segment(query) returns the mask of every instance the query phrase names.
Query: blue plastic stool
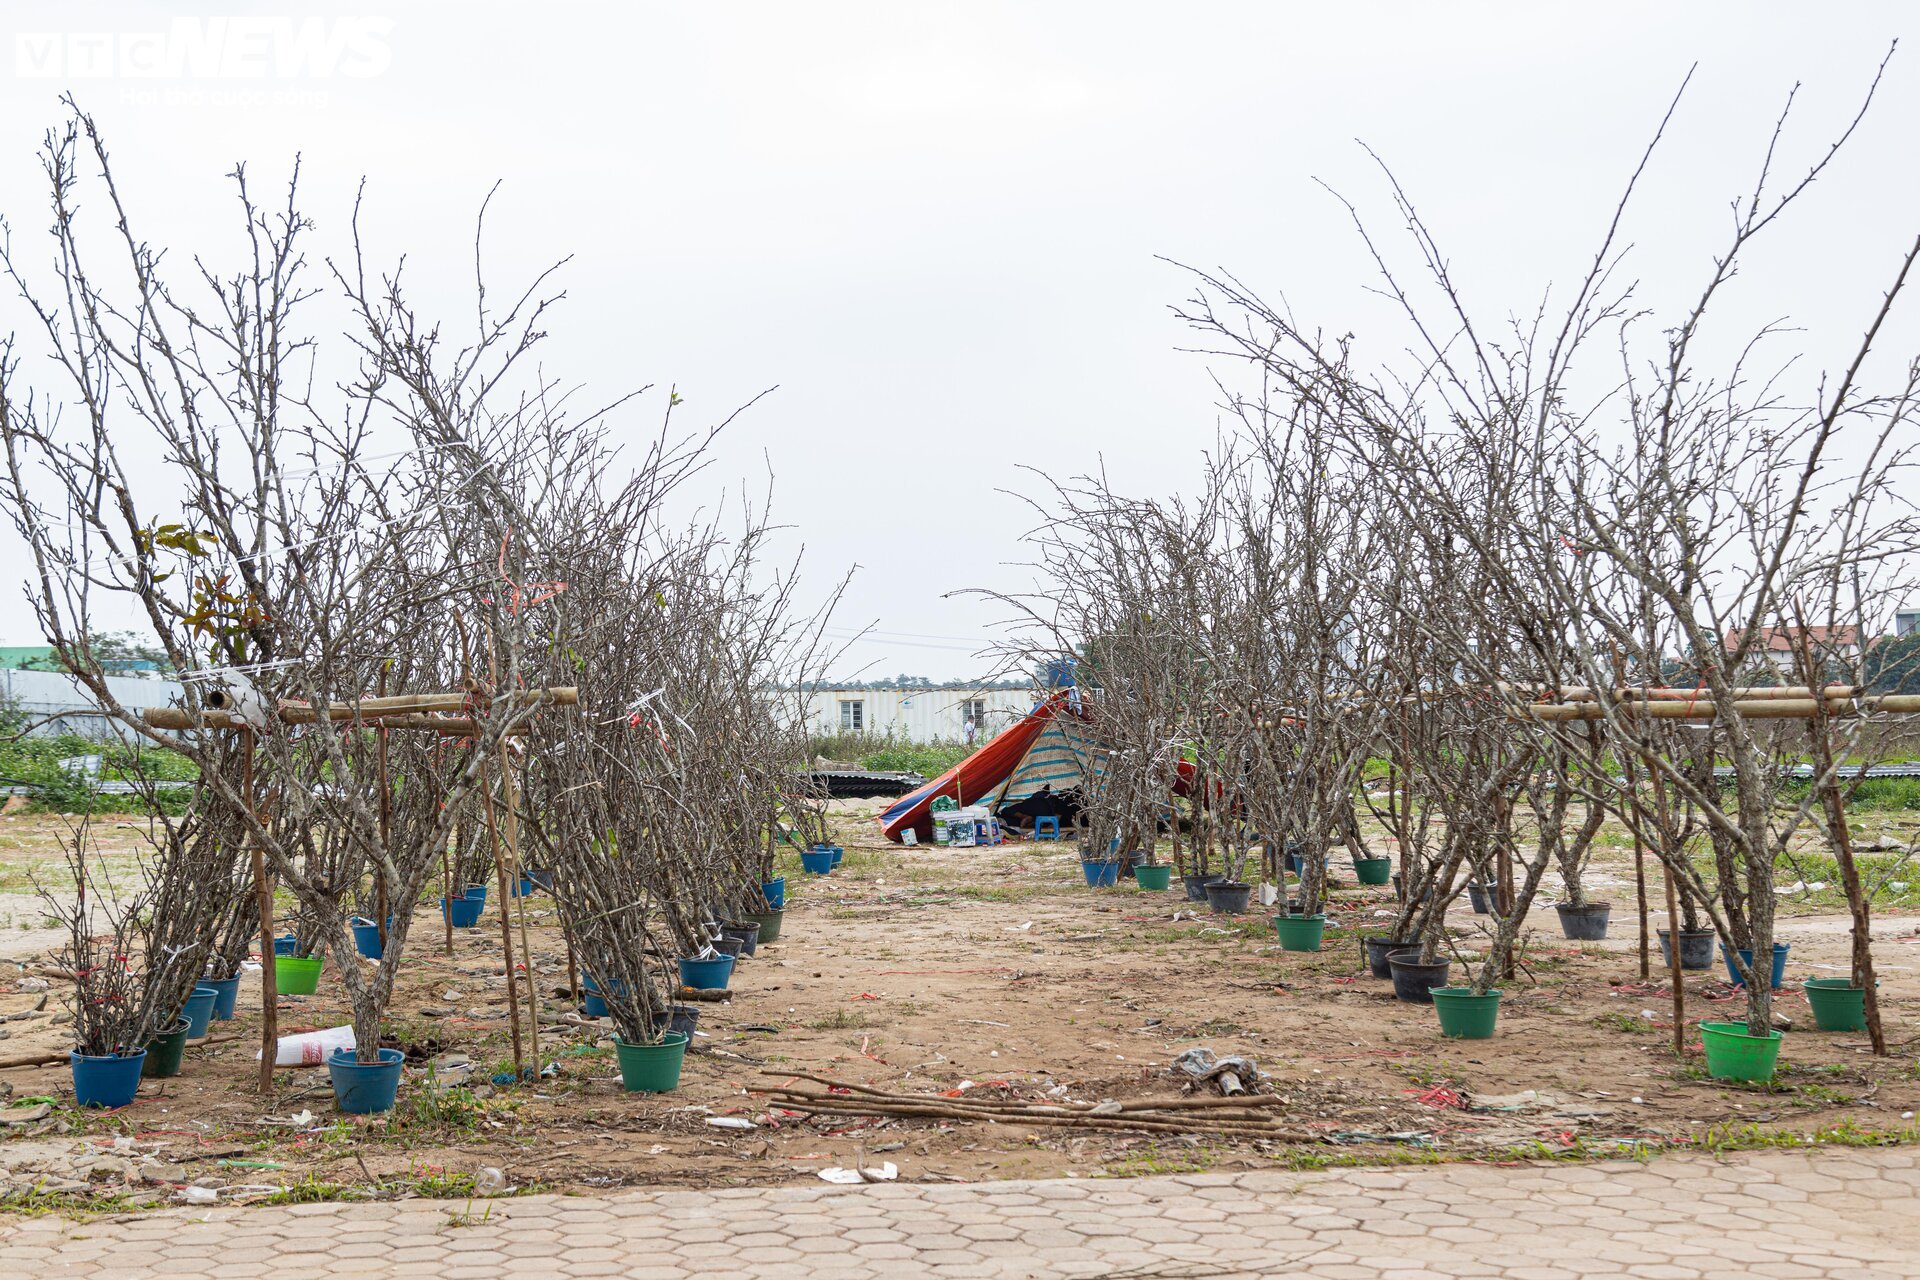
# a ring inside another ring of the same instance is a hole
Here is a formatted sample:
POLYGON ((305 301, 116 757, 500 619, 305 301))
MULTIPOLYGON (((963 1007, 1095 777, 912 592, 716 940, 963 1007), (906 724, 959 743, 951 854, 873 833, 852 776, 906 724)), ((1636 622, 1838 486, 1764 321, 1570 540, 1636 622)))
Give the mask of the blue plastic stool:
POLYGON ((1035 819, 1033 840, 1050 840, 1057 841, 1059 837, 1059 821, 1057 816, 1040 816, 1035 819))

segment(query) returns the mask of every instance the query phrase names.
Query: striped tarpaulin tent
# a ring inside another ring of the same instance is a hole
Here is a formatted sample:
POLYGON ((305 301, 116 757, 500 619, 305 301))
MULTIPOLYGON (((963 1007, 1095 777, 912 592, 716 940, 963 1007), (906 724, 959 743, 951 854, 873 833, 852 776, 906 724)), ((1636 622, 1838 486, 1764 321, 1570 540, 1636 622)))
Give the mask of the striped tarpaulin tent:
POLYGON ((992 799, 1025 762, 1032 747, 1057 716, 1067 712, 1068 693, 1059 693, 1051 696, 953 768, 895 803, 879 817, 886 838, 899 843, 903 831, 912 827, 921 841, 932 840, 931 802, 938 796, 950 796, 963 806, 992 799))

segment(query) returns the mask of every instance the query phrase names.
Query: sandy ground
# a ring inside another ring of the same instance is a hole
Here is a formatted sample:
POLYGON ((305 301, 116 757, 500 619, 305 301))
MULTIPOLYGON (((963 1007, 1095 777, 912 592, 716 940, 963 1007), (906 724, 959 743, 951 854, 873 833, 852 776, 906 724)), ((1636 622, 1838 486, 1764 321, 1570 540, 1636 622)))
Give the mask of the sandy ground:
MULTIPOLYGON (((1881 917, 1882 1002, 1896 1056, 1874 1060, 1862 1036, 1817 1033, 1798 989, 1782 993, 1778 1007, 1793 1021, 1778 1082, 1768 1090, 1706 1081, 1697 1054, 1675 1063, 1665 986, 1641 982, 1630 884, 1619 864, 1598 871, 1617 906, 1609 941, 1567 944, 1549 908, 1537 912, 1522 974, 1508 986, 1494 1040, 1445 1041, 1431 1008, 1395 1002, 1388 984, 1367 978, 1356 940, 1390 907, 1386 890, 1341 889, 1322 953, 1282 952, 1263 913, 1234 919, 1200 914, 1178 894, 1088 890, 1065 847, 1036 843, 963 851, 894 848, 855 804, 840 816, 847 863, 826 880, 790 873, 784 935, 736 970, 731 1001, 708 1005, 678 1092, 657 1097, 623 1093, 604 1026, 566 1025, 564 946, 547 899, 531 900, 535 959, 543 997, 543 1048, 560 1068, 537 1087, 486 1084, 510 1059, 497 926, 456 932, 454 954, 442 955, 438 916, 417 921, 389 1023, 405 1045, 470 1057, 475 1095, 436 1104, 424 1071, 412 1074, 391 1117, 338 1116, 324 1071, 282 1071, 272 1100, 254 1094, 260 996, 243 988, 238 1019, 192 1050, 181 1078, 146 1084, 134 1106, 113 1114, 75 1112, 64 1065, 0 1070, 15 1099, 53 1098, 51 1116, 0 1132, 0 1182, 17 1195, 30 1186, 139 1201, 178 1197, 190 1181, 237 1200, 307 1183, 315 1196, 352 1184, 459 1192, 468 1177, 563 1190, 664 1183, 720 1186, 814 1180, 821 1167, 893 1161, 904 1179, 993 1179, 1298 1166, 1328 1159, 1507 1158, 1519 1151, 1606 1153, 1643 1143, 1710 1146, 1741 1125, 1805 1134, 1843 1124, 1871 1133, 1912 1133, 1920 1086, 1912 1055, 1920 993, 1920 916, 1881 917), (750 1091, 795 1070, 917 1093, 979 1088, 1034 1098, 1061 1087, 1076 1100, 1174 1095, 1169 1059, 1193 1045, 1255 1058, 1293 1124, 1337 1141, 1291 1148, 1213 1138, 1152 1138, 934 1120, 812 1121, 771 1109, 750 1091), (714 1127, 714 1118, 750 1119, 747 1131, 714 1127)), ((1788 979, 1843 970, 1847 921, 1828 912, 1783 919, 1779 935, 1794 946, 1788 979)), ((0 1024, 0 1058, 34 1047, 63 1049, 58 982, 42 1014, 0 1024)), ((281 998, 283 1033, 345 1022, 339 980, 327 976, 317 996, 281 998)), ((1719 969, 1687 979, 1688 1019, 1736 1016, 1741 1003, 1719 969)), ((57 857, 52 819, 7 817, 10 858, 57 857)), ((39 994, 4 994, 21 968, 0 969, 0 1014, 33 1012, 39 994)), ((23 960, 47 942, 18 927, 5 933, 5 955, 23 960)), ((1453 923, 1470 934, 1476 926, 1464 903, 1453 923)))

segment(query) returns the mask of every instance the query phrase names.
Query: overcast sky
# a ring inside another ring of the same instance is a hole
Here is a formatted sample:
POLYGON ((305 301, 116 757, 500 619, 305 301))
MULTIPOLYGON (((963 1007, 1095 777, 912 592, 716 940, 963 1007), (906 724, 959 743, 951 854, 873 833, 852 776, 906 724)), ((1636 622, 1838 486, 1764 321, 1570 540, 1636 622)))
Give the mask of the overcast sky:
MULTIPOLYGON (((1029 509, 1001 490, 1041 493, 1020 464, 1066 473, 1102 463, 1125 487, 1156 494, 1189 482, 1217 421, 1209 369, 1167 308, 1191 292, 1187 277, 1155 255, 1227 270, 1332 330, 1370 334, 1386 322, 1346 215, 1318 178, 1393 224, 1363 140, 1392 165, 1447 249, 1474 302, 1496 313, 1531 309, 1549 283, 1582 272, 1621 185, 1690 65, 1700 66, 1628 225, 1649 304, 1668 312, 1690 295, 1790 88, 1804 84, 1785 157, 1810 161, 1845 123, 1910 4, 1012 3, 444 4, 226 7, 287 26, 225 26, 215 10, 11 0, 0 12, 0 204, 20 249, 46 226, 34 149, 68 89, 99 119, 142 233, 182 256, 230 249, 232 163, 278 183, 297 151, 321 249, 341 252, 353 188, 364 175, 375 254, 408 253, 429 296, 464 317, 474 214, 499 179, 488 228, 497 288, 565 255, 568 298, 542 359, 601 401, 643 384, 677 387, 694 417, 716 421, 766 387, 780 388, 729 428, 710 484, 773 472, 777 508, 821 583, 858 566, 836 626, 885 633, 854 646, 835 674, 977 676, 996 610, 946 594, 967 587, 1018 587, 1029 509)), ((1920 46, 1897 55, 1876 111, 1793 225, 1755 259, 1734 305, 1805 324, 1815 364, 1852 341, 1920 222, 1920 46)), ((15 590, 20 550, 0 538, 0 644, 39 640, 15 590)), ((621 421, 638 438, 658 423, 658 392, 621 421)), ((18 309, 0 301, 0 328, 20 324, 18 309)))

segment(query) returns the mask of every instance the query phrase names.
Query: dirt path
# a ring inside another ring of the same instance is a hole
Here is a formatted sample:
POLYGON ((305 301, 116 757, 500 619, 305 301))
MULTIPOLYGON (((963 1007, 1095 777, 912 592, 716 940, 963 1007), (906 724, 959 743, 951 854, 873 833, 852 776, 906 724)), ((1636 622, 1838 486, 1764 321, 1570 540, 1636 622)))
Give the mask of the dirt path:
MULTIPOLYGON (((192 1183, 227 1200, 453 1193, 491 1183, 582 1192, 660 1183, 715 1187, 815 1181, 820 1168, 884 1159, 909 1180, 938 1181, 1314 1167, 1325 1164, 1739 1147, 1836 1132, 1855 1141, 1910 1137, 1920 1092, 1910 1050, 1920 993, 1914 917, 1882 916, 1883 1004, 1900 1057, 1873 1060, 1860 1037, 1814 1033, 1800 994, 1783 993, 1780 1009, 1795 1020, 1778 1083, 1767 1089, 1721 1086, 1671 1056, 1665 988, 1640 984, 1630 909, 1616 914, 1615 940, 1576 947, 1561 940, 1551 912, 1540 913, 1522 977, 1508 987, 1494 1040, 1445 1041, 1430 1007, 1400 1004, 1362 969, 1355 938, 1389 908, 1382 891, 1342 890, 1323 953, 1281 952, 1264 917, 1197 917, 1179 895, 1087 890, 1064 848, 1033 844, 967 852, 883 847, 870 826, 847 826, 847 865, 824 881, 793 874, 784 936, 739 967, 730 1002, 707 1006, 678 1092, 653 1098, 621 1092, 605 1025, 568 1025, 564 949, 547 899, 533 899, 536 967, 557 1074, 533 1088, 489 1084, 510 1062, 495 930, 458 931, 454 955, 440 955, 438 919, 417 921, 390 1022, 421 1062, 445 1053, 435 1079, 467 1086, 436 1093, 416 1070, 391 1117, 338 1117, 323 1072, 283 1071, 275 1099, 253 1095, 259 996, 243 989, 239 1018, 190 1055, 181 1078, 149 1084, 133 1107, 110 1116, 72 1111, 64 1065, 0 1072, 16 1098, 47 1096, 57 1104, 47 1119, 0 1136, 0 1177, 17 1202, 95 1200, 107 1209, 177 1201, 192 1183), (1324 1141, 1302 1146, 913 1120, 808 1122, 750 1092, 795 1070, 930 1095, 952 1090, 1095 1101, 1175 1094, 1169 1059, 1194 1045, 1252 1057, 1286 1101, 1286 1118, 1324 1141), (750 1121, 746 1131, 713 1126, 713 1119, 750 1121)), ((1845 927, 1827 916, 1782 921, 1792 980, 1845 962, 1845 927)), ((346 1007, 336 977, 314 997, 283 998, 282 1031, 338 1025, 346 1007)), ((1688 975, 1688 1018, 1731 1015, 1740 1002, 1720 971, 1688 975)), ((10 1023, 0 1054, 63 1044, 51 1007, 45 1017, 10 1023)), ((0 996, 0 1014, 30 1006, 34 995, 0 996)))

